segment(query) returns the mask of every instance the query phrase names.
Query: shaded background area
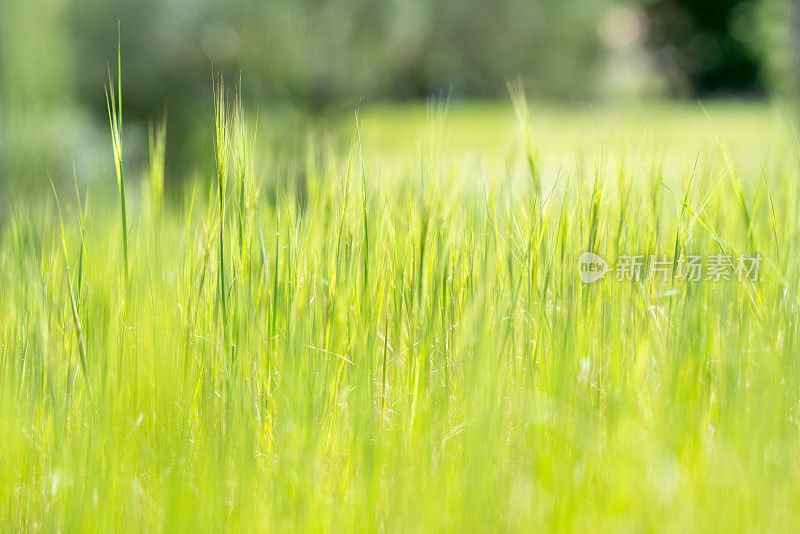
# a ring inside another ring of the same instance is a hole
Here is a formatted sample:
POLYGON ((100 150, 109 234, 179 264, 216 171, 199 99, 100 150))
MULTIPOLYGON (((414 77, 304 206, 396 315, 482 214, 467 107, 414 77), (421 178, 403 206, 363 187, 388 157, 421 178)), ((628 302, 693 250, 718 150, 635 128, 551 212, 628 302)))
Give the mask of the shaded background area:
POLYGON ((117 21, 121 24, 127 163, 135 167, 144 157, 145 123, 168 112, 168 188, 177 191, 183 178, 209 169, 212 72, 223 73, 229 82, 241 81, 243 97, 259 111, 260 130, 286 150, 300 150, 307 126, 350 113, 359 102, 414 101, 448 93, 456 100, 506 99, 506 80, 521 78, 532 98, 578 103, 671 98, 762 98, 791 96, 794 92, 792 5, 788 0, 641 0, 624 2, 605 0, 245 0, 1 0, 0 5, 0 179, 4 196, 43 188, 49 174, 57 181, 70 181, 73 160, 83 180, 107 174, 111 163, 106 134, 106 107, 103 89, 108 79, 107 65, 116 61, 117 21))

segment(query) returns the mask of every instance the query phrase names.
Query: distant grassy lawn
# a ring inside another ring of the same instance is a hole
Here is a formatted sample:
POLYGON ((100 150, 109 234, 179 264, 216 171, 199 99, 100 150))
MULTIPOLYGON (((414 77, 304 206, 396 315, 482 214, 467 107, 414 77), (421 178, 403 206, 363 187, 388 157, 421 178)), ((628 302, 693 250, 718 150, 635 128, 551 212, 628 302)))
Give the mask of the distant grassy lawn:
POLYGON ((697 104, 671 104, 595 109, 546 105, 504 104, 454 104, 446 115, 432 118, 424 106, 364 106, 358 133, 348 121, 330 135, 348 140, 344 151, 315 143, 304 163, 302 185, 286 179, 253 138, 253 121, 233 102, 220 97, 215 124, 215 171, 173 203, 163 197, 165 145, 154 130, 149 168, 136 173, 109 142, 108 155, 121 165, 104 179, 127 197, 109 197, 89 189, 13 205, 0 242, 0 531, 66 531, 382 531, 793 531, 800 524, 800 169, 786 112, 761 104, 708 104, 708 119, 697 104), (731 258, 728 276, 686 277, 688 256, 731 258), (615 266, 629 254, 667 260, 663 271, 636 279, 615 266), (613 271, 589 284, 580 278, 584 251, 604 260, 613 271), (757 275, 733 271, 740 259, 759 257, 757 275))
MULTIPOLYGON (((650 160, 661 159, 672 165, 700 156, 717 156, 717 133, 721 134, 734 157, 747 167, 758 166, 772 153, 787 147, 787 119, 792 113, 788 107, 757 102, 712 102, 702 104, 694 102, 625 104, 575 104, 531 103, 532 137, 543 162, 552 172, 565 165, 573 165, 578 158, 590 161, 603 150, 610 156, 620 155, 622 149, 628 157, 646 157, 650 160)), ((488 158, 501 161, 519 149, 519 129, 509 102, 455 102, 450 107, 442 126, 444 143, 450 155, 456 158, 488 158)), ((407 159, 408 153, 414 150, 420 133, 429 122, 429 106, 424 104, 408 105, 366 105, 361 112, 364 123, 363 138, 367 158, 407 159)))

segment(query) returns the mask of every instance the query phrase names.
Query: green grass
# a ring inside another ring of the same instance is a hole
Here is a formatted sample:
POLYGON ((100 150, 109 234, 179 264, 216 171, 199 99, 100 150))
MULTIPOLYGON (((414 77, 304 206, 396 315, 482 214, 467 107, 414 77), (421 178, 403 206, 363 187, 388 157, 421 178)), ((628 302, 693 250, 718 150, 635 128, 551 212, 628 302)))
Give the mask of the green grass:
POLYGON ((708 119, 696 105, 575 111, 527 104, 518 92, 513 104, 455 105, 450 109, 368 107, 344 128, 352 146, 341 153, 325 144, 309 146, 305 191, 275 172, 282 166, 256 154, 256 134, 238 98, 227 100, 220 85, 215 95, 215 174, 189 187, 181 202, 163 200, 164 126, 151 135, 149 167, 141 176, 123 170, 118 108, 109 112, 121 204, 88 192, 13 205, 0 244, 0 531, 429 531, 446 530, 689 531, 795 530, 800 524, 800 359, 800 199, 800 170, 793 136, 782 113, 763 106, 708 105, 708 119), (759 282, 659 280, 618 282, 612 276, 585 287, 578 278, 577 256, 588 249, 612 261, 622 254, 762 254, 759 282))

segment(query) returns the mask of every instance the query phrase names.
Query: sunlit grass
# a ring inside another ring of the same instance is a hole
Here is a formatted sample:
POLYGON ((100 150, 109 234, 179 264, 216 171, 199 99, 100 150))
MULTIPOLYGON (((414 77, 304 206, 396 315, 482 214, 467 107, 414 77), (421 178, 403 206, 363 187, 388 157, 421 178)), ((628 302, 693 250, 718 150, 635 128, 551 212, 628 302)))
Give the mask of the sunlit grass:
POLYGON ((471 108, 408 110, 367 109, 346 128, 351 147, 342 153, 323 145, 309 145, 304 188, 274 173, 282 167, 254 156, 256 132, 239 99, 227 99, 220 84, 214 104, 216 173, 188 189, 182 202, 163 201, 165 137, 154 130, 140 197, 155 209, 125 206, 123 174, 117 111, 110 109, 113 154, 119 170, 123 239, 118 204, 78 189, 75 203, 64 197, 14 207, 0 239, 0 467, 0 529, 53 531, 454 530, 784 530, 797 528, 800 493, 798 344, 800 272, 799 170, 793 138, 780 112, 743 108, 653 112, 646 137, 630 126, 603 140, 573 135, 593 148, 562 156, 579 115, 530 109, 519 91, 499 114, 471 108), (578 278, 577 257, 586 250, 612 261, 626 253, 661 255, 761 254, 759 281, 688 281, 671 276, 638 282, 606 278, 585 287, 578 278), (754 150, 746 141, 766 124, 770 129, 754 150), (684 123, 687 139, 674 137, 684 123), (504 124, 497 136, 488 125, 504 124))

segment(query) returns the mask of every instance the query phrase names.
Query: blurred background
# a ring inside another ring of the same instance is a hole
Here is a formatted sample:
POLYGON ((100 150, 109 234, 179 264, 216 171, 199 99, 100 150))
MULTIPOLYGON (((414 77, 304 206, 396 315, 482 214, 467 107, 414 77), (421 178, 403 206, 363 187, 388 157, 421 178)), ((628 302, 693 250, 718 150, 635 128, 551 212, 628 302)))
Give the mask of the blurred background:
POLYGON ((188 176, 205 174, 211 166, 212 73, 223 73, 229 85, 240 83, 244 99, 258 113, 259 132, 275 146, 300 153, 312 125, 329 125, 352 115, 354 107, 416 102, 448 94, 455 102, 508 101, 507 81, 521 79, 531 99, 572 106, 681 99, 789 100, 796 92, 796 40, 797 10, 790 0, 315 0, 0 0, 0 190, 5 197, 48 188, 48 174, 57 182, 71 184, 73 161, 81 180, 107 182, 114 187, 104 88, 116 60, 117 22, 121 25, 126 162, 133 169, 140 167, 146 155, 146 124, 168 113, 167 188, 174 195, 188 176))

